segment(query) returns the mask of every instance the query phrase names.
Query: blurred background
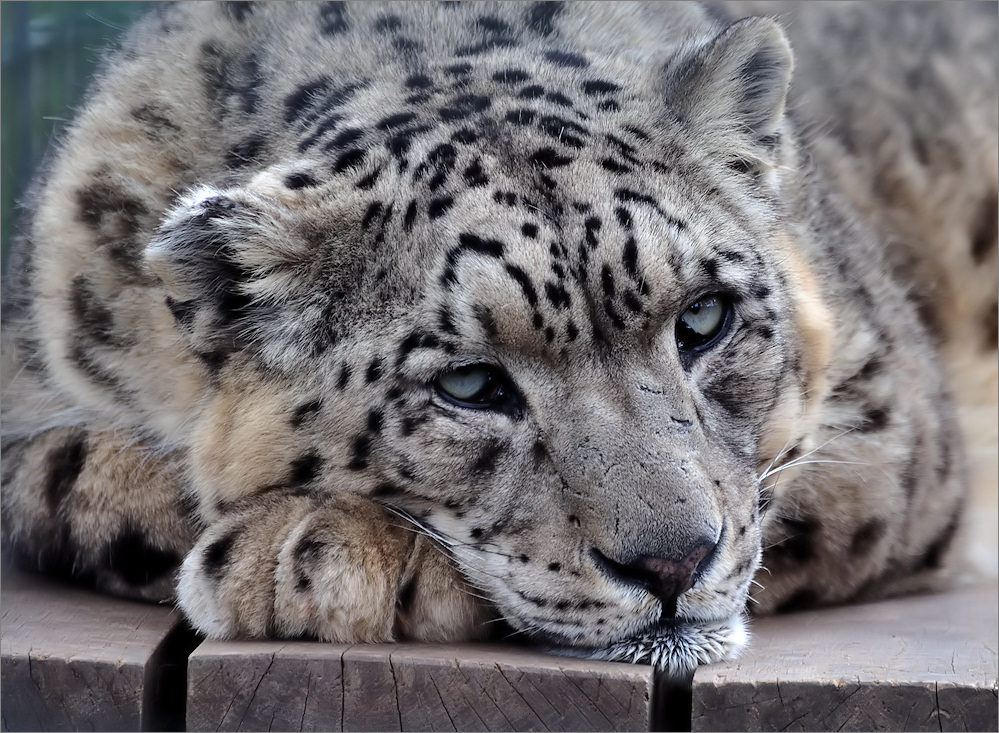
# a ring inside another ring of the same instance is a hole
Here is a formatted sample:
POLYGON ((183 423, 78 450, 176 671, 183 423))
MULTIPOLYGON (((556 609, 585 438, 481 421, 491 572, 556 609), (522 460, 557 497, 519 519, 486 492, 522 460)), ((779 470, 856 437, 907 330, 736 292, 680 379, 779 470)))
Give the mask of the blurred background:
POLYGON ((114 41, 133 19, 150 6, 148 2, 25 2, 5 1, 0 4, 0 133, 0 253, 5 272, 10 241, 17 219, 15 208, 50 143, 72 117, 103 50, 114 41))

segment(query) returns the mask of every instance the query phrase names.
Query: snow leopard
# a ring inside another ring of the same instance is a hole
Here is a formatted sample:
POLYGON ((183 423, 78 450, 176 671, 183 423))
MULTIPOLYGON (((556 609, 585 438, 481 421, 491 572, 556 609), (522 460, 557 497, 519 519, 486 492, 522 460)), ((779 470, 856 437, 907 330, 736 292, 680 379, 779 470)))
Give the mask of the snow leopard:
POLYGON ((107 54, 87 96, 29 190, 3 293, 2 504, 4 557, 127 597, 176 603, 197 631, 214 638, 302 637, 331 642, 462 641, 511 635, 560 653, 651 664, 672 675, 735 655, 748 642, 747 617, 945 587, 966 568, 961 541, 975 482, 975 408, 994 403, 996 351, 997 16, 995 3, 738 5, 623 2, 224 2, 157 4, 107 54))

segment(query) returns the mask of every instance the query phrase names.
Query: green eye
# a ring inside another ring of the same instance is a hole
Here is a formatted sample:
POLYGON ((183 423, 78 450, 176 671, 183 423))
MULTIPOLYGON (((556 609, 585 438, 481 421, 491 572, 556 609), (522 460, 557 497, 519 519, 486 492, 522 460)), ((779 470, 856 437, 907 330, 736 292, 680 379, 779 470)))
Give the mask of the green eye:
POLYGON ((702 297, 689 306, 681 315, 676 325, 676 337, 679 350, 688 352, 704 350, 715 344, 726 331, 730 321, 731 307, 729 301, 719 294, 709 294, 702 297))
POLYGON ((441 373, 435 380, 435 389, 446 401, 461 407, 476 409, 490 409, 514 414, 519 411, 519 399, 515 390, 501 370, 493 366, 482 364, 474 364, 455 368, 441 373))

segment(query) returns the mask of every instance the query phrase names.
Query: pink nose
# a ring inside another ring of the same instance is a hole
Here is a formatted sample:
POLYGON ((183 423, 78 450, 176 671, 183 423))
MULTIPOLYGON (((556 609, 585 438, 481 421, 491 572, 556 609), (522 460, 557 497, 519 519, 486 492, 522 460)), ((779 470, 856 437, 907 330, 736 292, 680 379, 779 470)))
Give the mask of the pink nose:
POLYGON ((713 540, 704 539, 696 543, 692 549, 681 559, 671 559, 645 555, 639 556, 625 563, 620 563, 605 556, 598 549, 593 551, 598 563, 609 575, 623 582, 640 585, 662 602, 662 617, 667 618, 674 618, 678 597, 693 586, 698 575, 704 572, 711 561, 716 544, 713 540))

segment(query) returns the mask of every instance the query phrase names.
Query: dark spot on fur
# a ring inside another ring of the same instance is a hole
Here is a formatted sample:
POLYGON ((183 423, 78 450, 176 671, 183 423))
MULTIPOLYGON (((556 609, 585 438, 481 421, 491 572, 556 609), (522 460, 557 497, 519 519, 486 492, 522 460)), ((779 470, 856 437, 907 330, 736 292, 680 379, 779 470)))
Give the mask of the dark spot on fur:
POLYGON ((976 264, 982 264, 990 253, 996 250, 999 233, 999 194, 993 190, 989 195, 984 198, 980 206, 971 240, 971 253, 976 264))
POLYGON ((920 466, 922 461, 923 451, 923 444, 921 439, 918 438, 909 459, 899 478, 901 485, 905 492, 907 499, 912 499, 919 485, 919 478, 921 474, 920 466))
POLYGON ((371 225, 374 219, 382 215, 383 207, 381 202, 375 201, 369 205, 363 218, 361 224, 363 229, 368 229, 371 225))
POLYGON ((304 535, 293 550, 294 557, 304 562, 313 562, 318 559, 326 547, 326 543, 308 535, 304 535))
POLYGON ((556 92, 548 92, 545 96, 547 100, 562 107, 569 108, 573 106, 572 100, 563 94, 556 92))
POLYGON ((444 68, 444 70, 448 75, 456 77, 465 76, 471 73, 473 67, 467 62, 464 62, 456 64, 444 68))
POLYGON ((622 263, 627 274, 633 279, 637 280, 639 276, 638 267, 638 254, 637 245, 634 237, 629 237, 622 252, 622 263))
POLYGON ((299 457, 292 461, 290 465, 290 473, 288 481, 290 486, 300 486, 308 483, 313 480, 324 463, 324 459, 314 452, 310 452, 299 457))
POLYGON ((311 579, 303 570, 298 573, 296 584, 296 591, 302 593, 307 592, 311 587, 311 579))
POLYGON ((349 169, 359 167, 363 162, 366 155, 366 150, 359 148, 353 148, 340 155, 333 165, 333 171, 336 173, 341 173, 349 169))
POLYGON ((86 438, 83 434, 77 434, 61 445, 50 452, 46 459, 49 471, 45 492, 48 507, 51 513, 55 513, 63 500, 73 487, 84 467, 87 453, 86 438))
POLYGON ((251 2, 234 0, 221 3, 224 10, 236 23, 242 23, 248 15, 252 14, 254 10, 254 4, 251 2))
POLYGON ((561 569, 561 563, 553 562, 548 565, 548 570, 554 572, 559 572, 561 569))
POLYGON ((383 371, 383 358, 377 357, 372 360, 367 369, 365 375, 365 383, 370 384, 376 382, 381 378, 383 371))
POLYGON ((564 51, 553 50, 545 53, 545 57, 552 63, 559 66, 574 68, 584 68, 588 66, 589 62, 583 55, 564 51))
POLYGON ((490 442, 480 453, 472 468, 473 473, 480 474, 486 474, 491 473, 495 470, 498 459, 502 456, 506 449, 505 444, 498 442, 490 442))
POLYGON ((346 2, 325 2, 320 5, 319 18, 320 16, 320 28, 321 32, 327 35, 337 35, 342 34, 349 30, 349 24, 347 18, 347 13, 346 2))
POLYGON ((359 128, 345 128, 338 133, 335 137, 324 145, 323 149, 329 151, 343 149, 353 146, 364 137, 365 131, 359 128))
POLYGON ((442 121, 449 122, 465 119, 475 114, 483 112, 491 106, 491 101, 488 97, 481 95, 463 95, 456 98, 446 107, 439 109, 438 114, 442 121))
POLYGON ((860 527, 853 535, 850 548, 851 554, 858 557, 868 554, 886 534, 887 526, 882 520, 876 519, 869 521, 860 527))
POLYGON ((237 143, 226 152, 225 163, 227 167, 236 169, 259 164, 267 148, 265 139, 260 135, 251 135, 237 143))
POLYGON ((76 201, 78 208, 77 219, 95 230, 110 241, 126 240, 134 236, 140 229, 140 218, 149 213, 146 206, 115 181, 110 169, 104 167, 94 173, 89 185, 76 191, 76 201))
POLYGON ((128 529, 107 546, 106 566, 132 587, 147 585, 158 580, 176 568, 180 562, 180 558, 176 553, 160 549, 152 545, 142 533, 128 529))
POLYGON ((375 124, 377 128, 383 130, 391 130, 403 126, 416 119, 415 113, 397 113, 384 118, 375 124))
POLYGON ((571 305, 571 298, 567 290, 561 285, 557 283, 549 282, 545 284, 545 292, 548 299, 557 310, 565 309, 571 305))
POLYGON ((322 402, 321 398, 315 398, 298 406, 294 411, 289 421, 291 427, 296 429, 322 409, 322 402))
POLYGON ((314 177, 307 173, 301 172, 297 172, 288 175, 284 181, 284 185, 291 190, 295 190, 317 186, 320 183, 314 177))
POLYGON ((404 493, 403 489, 391 483, 384 482, 379 484, 369 493, 373 497, 380 497, 395 496, 404 493))
POLYGON ((398 16, 392 15, 386 15, 376 20, 374 26, 375 31, 381 33, 391 33, 398 32, 402 27, 402 22, 398 16))
POLYGON ((890 410, 886 407, 868 409, 864 414, 863 421, 857 428, 858 432, 865 433, 880 431, 887 427, 890 421, 890 410))
POLYGON ((915 570, 935 570, 943 567, 947 553, 952 544, 960 524, 962 506, 959 506, 953 513, 948 523, 930 545, 916 565, 915 570))
POLYGON ((622 164, 611 158, 605 158, 601 163, 601 167, 610 172, 617 174, 622 174, 630 172, 632 169, 628 166, 622 164))
POLYGON ((504 69, 493 74, 493 80, 504 84, 517 84, 527 81, 531 78, 528 73, 520 69, 504 69))
POLYGON ((425 90, 433 88, 433 82, 431 78, 423 74, 415 74, 408 77, 404 82, 407 89, 418 90, 425 90))
POLYGON ((84 275, 77 275, 72 281, 70 287, 70 308, 76 320, 78 329, 77 337, 85 337, 96 343, 108 346, 122 348, 134 345, 134 339, 116 331, 113 314, 109 307, 98 298, 84 275))
POLYGON ((180 127, 164 116, 152 105, 146 104, 131 110, 131 114, 133 118, 142 123, 155 130, 168 130, 175 133, 180 131, 180 127))
POLYGON ((497 326, 492 311, 488 308, 476 306, 475 311, 475 316, 487 337, 491 339, 497 335, 497 326))
POLYGON ((602 80, 585 81, 582 86, 585 95, 591 96, 611 93, 621 90, 618 85, 608 81, 602 80))
POLYGON ((476 158, 473 162, 466 167, 463 174, 466 182, 470 187, 480 187, 489 184, 489 178, 482 169, 480 159, 476 158))
POLYGON ((374 435, 380 434, 384 419, 383 411, 374 409, 369 411, 367 418, 367 429, 374 435))
POLYGON ((231 531, 209 544, 203 555, 203 567, 209 577, 216 578, 221 572, 224 567, 228 565, 230 553, 235 543, 237 535, 243 530, 239 528, 231 531))
POLYGON ((813 535, 819 528, 818 522, 808 519, 797 519, 783 518, 781 521, 784 526, 787 537, 766 550, 769 557, 776 558, 784 558, 801 564, 815 556, 815 544, 813 535))
POLYGON ((545 38, 554 34, 556 30, 555 23, 558 17, 564 10, 564 4, 560 2, 534 2, 527 10, 525 14, 526 26, 545 38))
POLYGON ((351 374, 351 367, 349 363, 344 363, 341 368, 336 385, 339 390, 344 390, 348 384, 351 374))
MULTIPOLYGON (((503 243, 497 240, 487 240, 471 234, 464 233, 459 236, 459 244, 449 251, 446 259, 444 271, 441 276, 441 280, 446 286, 450 286, 457 282, 456 268, 458 259, 466 253, 470 252, 499 259, 503 257, 504 249, 503 243)), ((450 332, 455 333, 452 322, 450 332)))
POLYGON ((451 137, 451 141, 464 145, 470 145, 476 143, 478 140, 478 135, 472 130, 468 128, 462 128, 453 133, 451 137))
POLYGON ((531 155, 529 159, 532 164, 544 169, 548 169, 566 166, 573 162, 572 158, 560 155, 553 148, 541 148, 531 155))
POLYGON ((538 297, 537 292, 529 275, 522 269, 516 265, 506 264, 506 272, 519 284, 528 302, 531 307, 536 307, 538 303, 538 297))
POLYGON ((368 459, 371 447, 371 437, 368 433, 355 436, 351 451, 351 459, 348 465, 348 469, 356 471, 363 470, 368 467, 368 459))
POLYGON ((428 206, 428 215, 431 220, 439 218, 445 214, 454 205, 454 197, 446 196, 437 198, 431 200, 428 206))

